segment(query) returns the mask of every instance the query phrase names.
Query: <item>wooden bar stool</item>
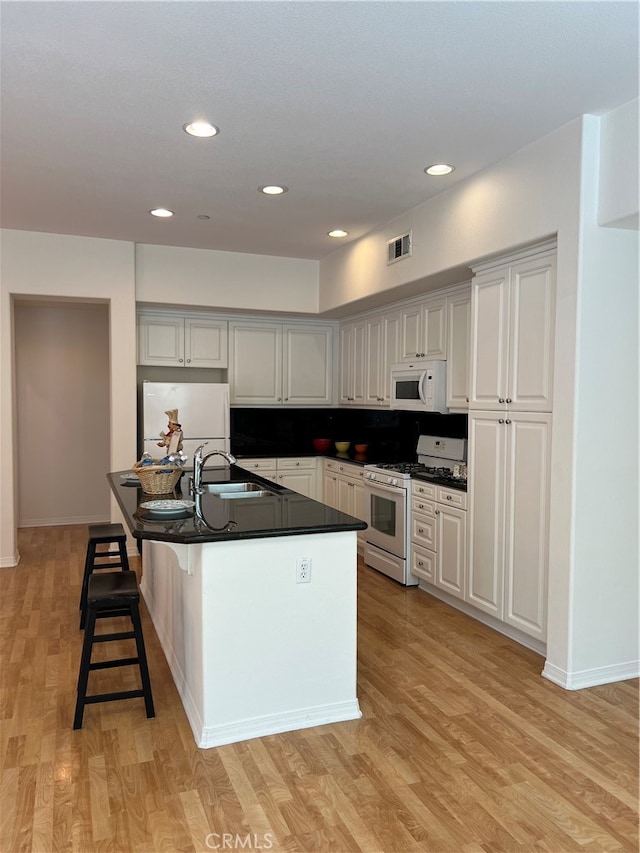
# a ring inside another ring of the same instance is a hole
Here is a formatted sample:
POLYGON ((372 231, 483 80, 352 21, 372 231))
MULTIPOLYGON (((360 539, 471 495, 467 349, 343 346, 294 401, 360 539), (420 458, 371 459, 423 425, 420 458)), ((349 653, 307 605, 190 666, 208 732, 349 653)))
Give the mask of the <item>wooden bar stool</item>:
POLYGON ((73 728, 81 729, 85 705, 130 698, 144 697, 147 718, 155 717, 155 713, 139 610, 140 596, 135 571, 103 572, 90 576, 88 582, 86 605, 87 619, 79 673, 75 714, 73 728), (139 665, 142 688, 117 692, 87 695, 88 680, 90 671, 129 665, 139 665), (135 639, 137 656, 91 663, 93 643, 117 641, 124 639, 135 639), (115 615, 129 615, 134 630, 102 634, 95 633, 97 619, 115 615))
POLYGON ((81 612, 80 628, 84 628, 86 617, 86 600, 88 579, 95 570, 121 568, 123 572, 130 570, 126 549, 126 535, 122 524, 118 523, 111 524, 97 524, 89 526, 89 534, 79 608, 81 612), (106 546, 106 549, 98 550, 98 546, 106 546), (110 549, 110 545, 115 545, 115 549, 110 549))

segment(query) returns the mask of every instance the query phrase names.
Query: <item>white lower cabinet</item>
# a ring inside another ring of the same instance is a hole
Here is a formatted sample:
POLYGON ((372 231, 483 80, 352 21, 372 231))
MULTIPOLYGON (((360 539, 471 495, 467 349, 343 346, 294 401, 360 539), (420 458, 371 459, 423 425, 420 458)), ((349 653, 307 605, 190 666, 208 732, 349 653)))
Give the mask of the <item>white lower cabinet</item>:
POLYGON ((412 486, 411 529, 411 571, 415 576, 444 590, 455 597, 463 598, 466 567, 467 522, 466 503, 466 493, 414 480, 412 486))
POLYGON ((237 464, 239 467, 257 474, 261 477, 312 499, 319 499, 320 493, 320 481, 318 475, 317 457, 283 457, 240 460, 237 464))
POLYGON ((551 415, 528 412, 477 412, 469 413, 469 530, 470 540, 466 598, 469 603, 516 628, 520 631, 541 641, 546 641, 546 619, 551 415))
POLYGON ((466 565, 467 523, 467 511, 438 503, 436 511, 437 521, 437 540, 438 544, 437 561, 437 571, 435 584, 458 598, 463 598, 466 565))
POLYGON ((307 458, 279 458, 277 464, 277 484, 310 498, 317 499, 319 479, 317 473, 317 458, 312 456, 307 458))
MULTIPOLYGON (((365 520, 364 473, 363 466, 331 459, 324 459, 323 466, 323 502, 345 513, 361 520, 365 520)), ((365 531, 358 531, 358 543, 359 551, 364 545, 365 531)))

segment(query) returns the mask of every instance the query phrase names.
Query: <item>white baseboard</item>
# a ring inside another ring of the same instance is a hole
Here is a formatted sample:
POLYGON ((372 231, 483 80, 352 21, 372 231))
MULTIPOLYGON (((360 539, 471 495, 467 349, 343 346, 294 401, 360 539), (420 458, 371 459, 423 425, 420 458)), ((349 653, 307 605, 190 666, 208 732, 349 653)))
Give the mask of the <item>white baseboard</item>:
POLYGON ((87 524, 107 524, 111 523, 111 518, 100 515, 100 516, 67 517, 55 518, 25 519, 20 519, 18 523, 18 528, 52 526, 63 526, 87 524))
POLYGON ((0 555, 0 568, 14 568, 19 564, 20 558, 18 551, 15 551, 13 555, 0 555))
POLYGON ((294 712, 262 716, 239 721, 232 724, 203 728, 200 738, 196 737, 198 748, 210 748, 245 740, 322 725, 361 718, 362 714, 357 699, 351 701, 300 709, 294 712))
POLYGON ((636 678, 640 677, 640 661, 633 661, 574 672, 568 672, 546 661, 542 673, 543 677, 568 690, 577 690, 636 678))

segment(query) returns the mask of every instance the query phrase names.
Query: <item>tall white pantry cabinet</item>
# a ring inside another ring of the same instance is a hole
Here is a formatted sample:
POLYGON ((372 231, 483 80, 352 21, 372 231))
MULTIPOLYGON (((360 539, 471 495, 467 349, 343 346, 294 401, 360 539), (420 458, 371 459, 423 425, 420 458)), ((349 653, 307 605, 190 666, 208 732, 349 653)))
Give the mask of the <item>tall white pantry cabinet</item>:
POLYGON ((556 267, 556 243, 545 243, 522 253, 477 266, 472 284, 469 425, 469 553, 465 599, 472 605, 542 643, 546 642, 546 622, 550 467, 556 267))

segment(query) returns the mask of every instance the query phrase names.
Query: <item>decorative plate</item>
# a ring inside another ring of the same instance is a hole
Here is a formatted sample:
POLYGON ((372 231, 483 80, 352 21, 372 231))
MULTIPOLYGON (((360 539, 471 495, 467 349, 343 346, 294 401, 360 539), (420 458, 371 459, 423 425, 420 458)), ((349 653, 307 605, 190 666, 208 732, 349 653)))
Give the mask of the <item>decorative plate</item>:
POLYGON ((158 500, 146 501, 140 504, 140 508, 154 513, 163 514, 176 514, 190 509, 195 506, 195 502, 191 500, 177 500, 158 500))

